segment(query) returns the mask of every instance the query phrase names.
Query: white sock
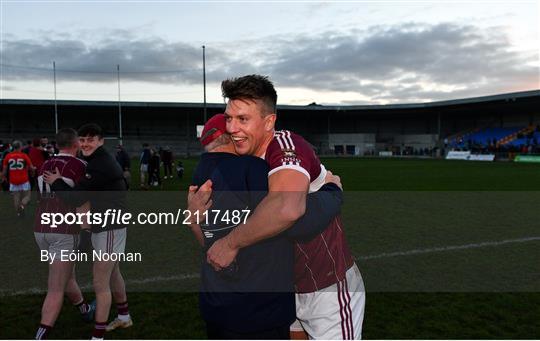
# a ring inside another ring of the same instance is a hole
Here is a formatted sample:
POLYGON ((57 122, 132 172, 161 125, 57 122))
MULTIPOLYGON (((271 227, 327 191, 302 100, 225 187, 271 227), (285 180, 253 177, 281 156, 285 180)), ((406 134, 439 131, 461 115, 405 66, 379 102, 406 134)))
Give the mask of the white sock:
POLYGON ((130 318, 130 314, 124 315, 122 315, 118 314, 117 318, 122 321, 125 322, 127 322, 130 318))

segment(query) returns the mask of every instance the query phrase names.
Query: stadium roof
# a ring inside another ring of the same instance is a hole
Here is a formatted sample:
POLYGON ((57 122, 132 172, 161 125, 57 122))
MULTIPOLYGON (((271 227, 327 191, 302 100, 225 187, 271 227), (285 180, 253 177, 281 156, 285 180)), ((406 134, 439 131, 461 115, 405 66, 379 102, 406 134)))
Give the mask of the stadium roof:
MULTIPOLYGON (((451 100, 421 103, 378 105, 349 105, 331 106, 312 104, 303 106, 297 105, 278 105, 278 110, 288 109, 291 110, 323 110, 341 111, 356 110, 375 110, 380 109, 384 110, 393 109, 411 109, 437 107, 444 107, 456 105, 471 104, 498 101, 514 101, 521 98, 529 98, 540 97, 540 90, 525 91, 494 95, 451 100)), ((203 103, 158 102, 131 102, 121 101, 122 107, 166 107, 189 108, 203 108, 203 103)), ((58 100, 56 104, 64 106, 118 106, 118 101, 93 101, 71 100, 58 100)), ((0 101, 0 105, 54 105, 54 100, 3 99, 2 99, 0 101)), ((207 108, 213 108, 220 109, 224 107, 224 103, 207 103, 207 108)))

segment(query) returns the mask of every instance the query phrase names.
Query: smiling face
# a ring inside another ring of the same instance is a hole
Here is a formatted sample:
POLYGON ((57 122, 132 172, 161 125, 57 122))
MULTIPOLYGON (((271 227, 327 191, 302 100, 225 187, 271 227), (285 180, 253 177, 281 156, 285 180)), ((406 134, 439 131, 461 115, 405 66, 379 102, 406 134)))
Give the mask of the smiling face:
POLYGON ((268 145, 271 141, 273 137, 276 115, 272 113, 264 115, 266 108, 262 102, 258 100, 233 99, 228 101, 225 113, 227 131, 231 136, 236 152, 240 155, 245 155, 262 156, 265 152, 268 145))
POLYGON ((79 138, 80 148, 82 152, 83 155, 87 157, 93 154, 97 148, 98 148, 104 144, 104 139, 97 136, 80 136, 79 138))

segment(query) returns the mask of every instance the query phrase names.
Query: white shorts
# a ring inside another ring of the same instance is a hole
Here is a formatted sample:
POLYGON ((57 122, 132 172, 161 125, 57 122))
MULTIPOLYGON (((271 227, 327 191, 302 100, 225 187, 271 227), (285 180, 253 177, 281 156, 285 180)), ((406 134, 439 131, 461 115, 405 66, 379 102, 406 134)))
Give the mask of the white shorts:
POLYGON ((36 242, 41 250, 45 250, 50 253, 54 253, 60 257, 62 251, 70 251, 74 252, 77 248, 78 244, 78 234, 70 234, 48 233, 34 232, 36 242))
POLYGON ((148 164, 141 164, 140 167, 140 172, 143 173, 147 173, 148 171, 148 164))
POLYGON ((10 183, 10 187, 9 188, 10 192, 29 191, 31 190, 30 182, 24 182, 26 183, 16 185, 10 183))
POLYGON ((115 229, 92 234, 91 238, 93 247, 96 252, 106 253, 110 254, 115 253, 124 253, 125 250, 127 231, 126 227, 121 229, 115 229))
POLYGON ((355 263, 351 268, 347 270, 345 279, 331 286, 312 293, 300 293, 296 294, 296 313, 297 319, 291 326, 290 331, 300 331, 305 330, 310 339, 342 340, 343 339, 361 339, 361 335, 365 304, 365 290, 363 281, 359 269, 355 263))

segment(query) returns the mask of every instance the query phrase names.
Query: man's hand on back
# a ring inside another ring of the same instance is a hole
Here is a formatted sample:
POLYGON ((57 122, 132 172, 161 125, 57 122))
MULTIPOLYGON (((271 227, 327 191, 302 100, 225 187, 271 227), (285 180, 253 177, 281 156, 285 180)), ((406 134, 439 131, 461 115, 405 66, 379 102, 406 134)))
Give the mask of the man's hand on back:
POLYGON ((208 210, 212 206, 212 201, 210 198, 212 191, 212 183, 210 179, 199 188, 196 186, 189 186, 188 195, 188 207, 184 214, 189 223, 189 227, 200 245, 204 247, 204 236, 199 224, 199 221, 203 215, 203 212, 208 210))
POLYGON ((338 175, 334 175, 331 171, 328 170, 325 179, 325 184, 330 182, 335 184, 342 190, 343 190, 340 178, 338 175))
POLYGON ((208 210, 212 205, 212 200, 210 199, 212 192, 212 180, 208 180, 199 188, 196 186, 189 186, 188 197, 188 204, 187 211, 189 211, 189 217, 186 217, 190 223, 198 224, 197 218, 201 220, 204 212, 208 210))
POLYGON ((54 172, 45 171, 43 174, 43 178, 44 182, 50 185, 52 185, 56 180, 61 178, 62 177, 58 169, 56 167, 54 172))

